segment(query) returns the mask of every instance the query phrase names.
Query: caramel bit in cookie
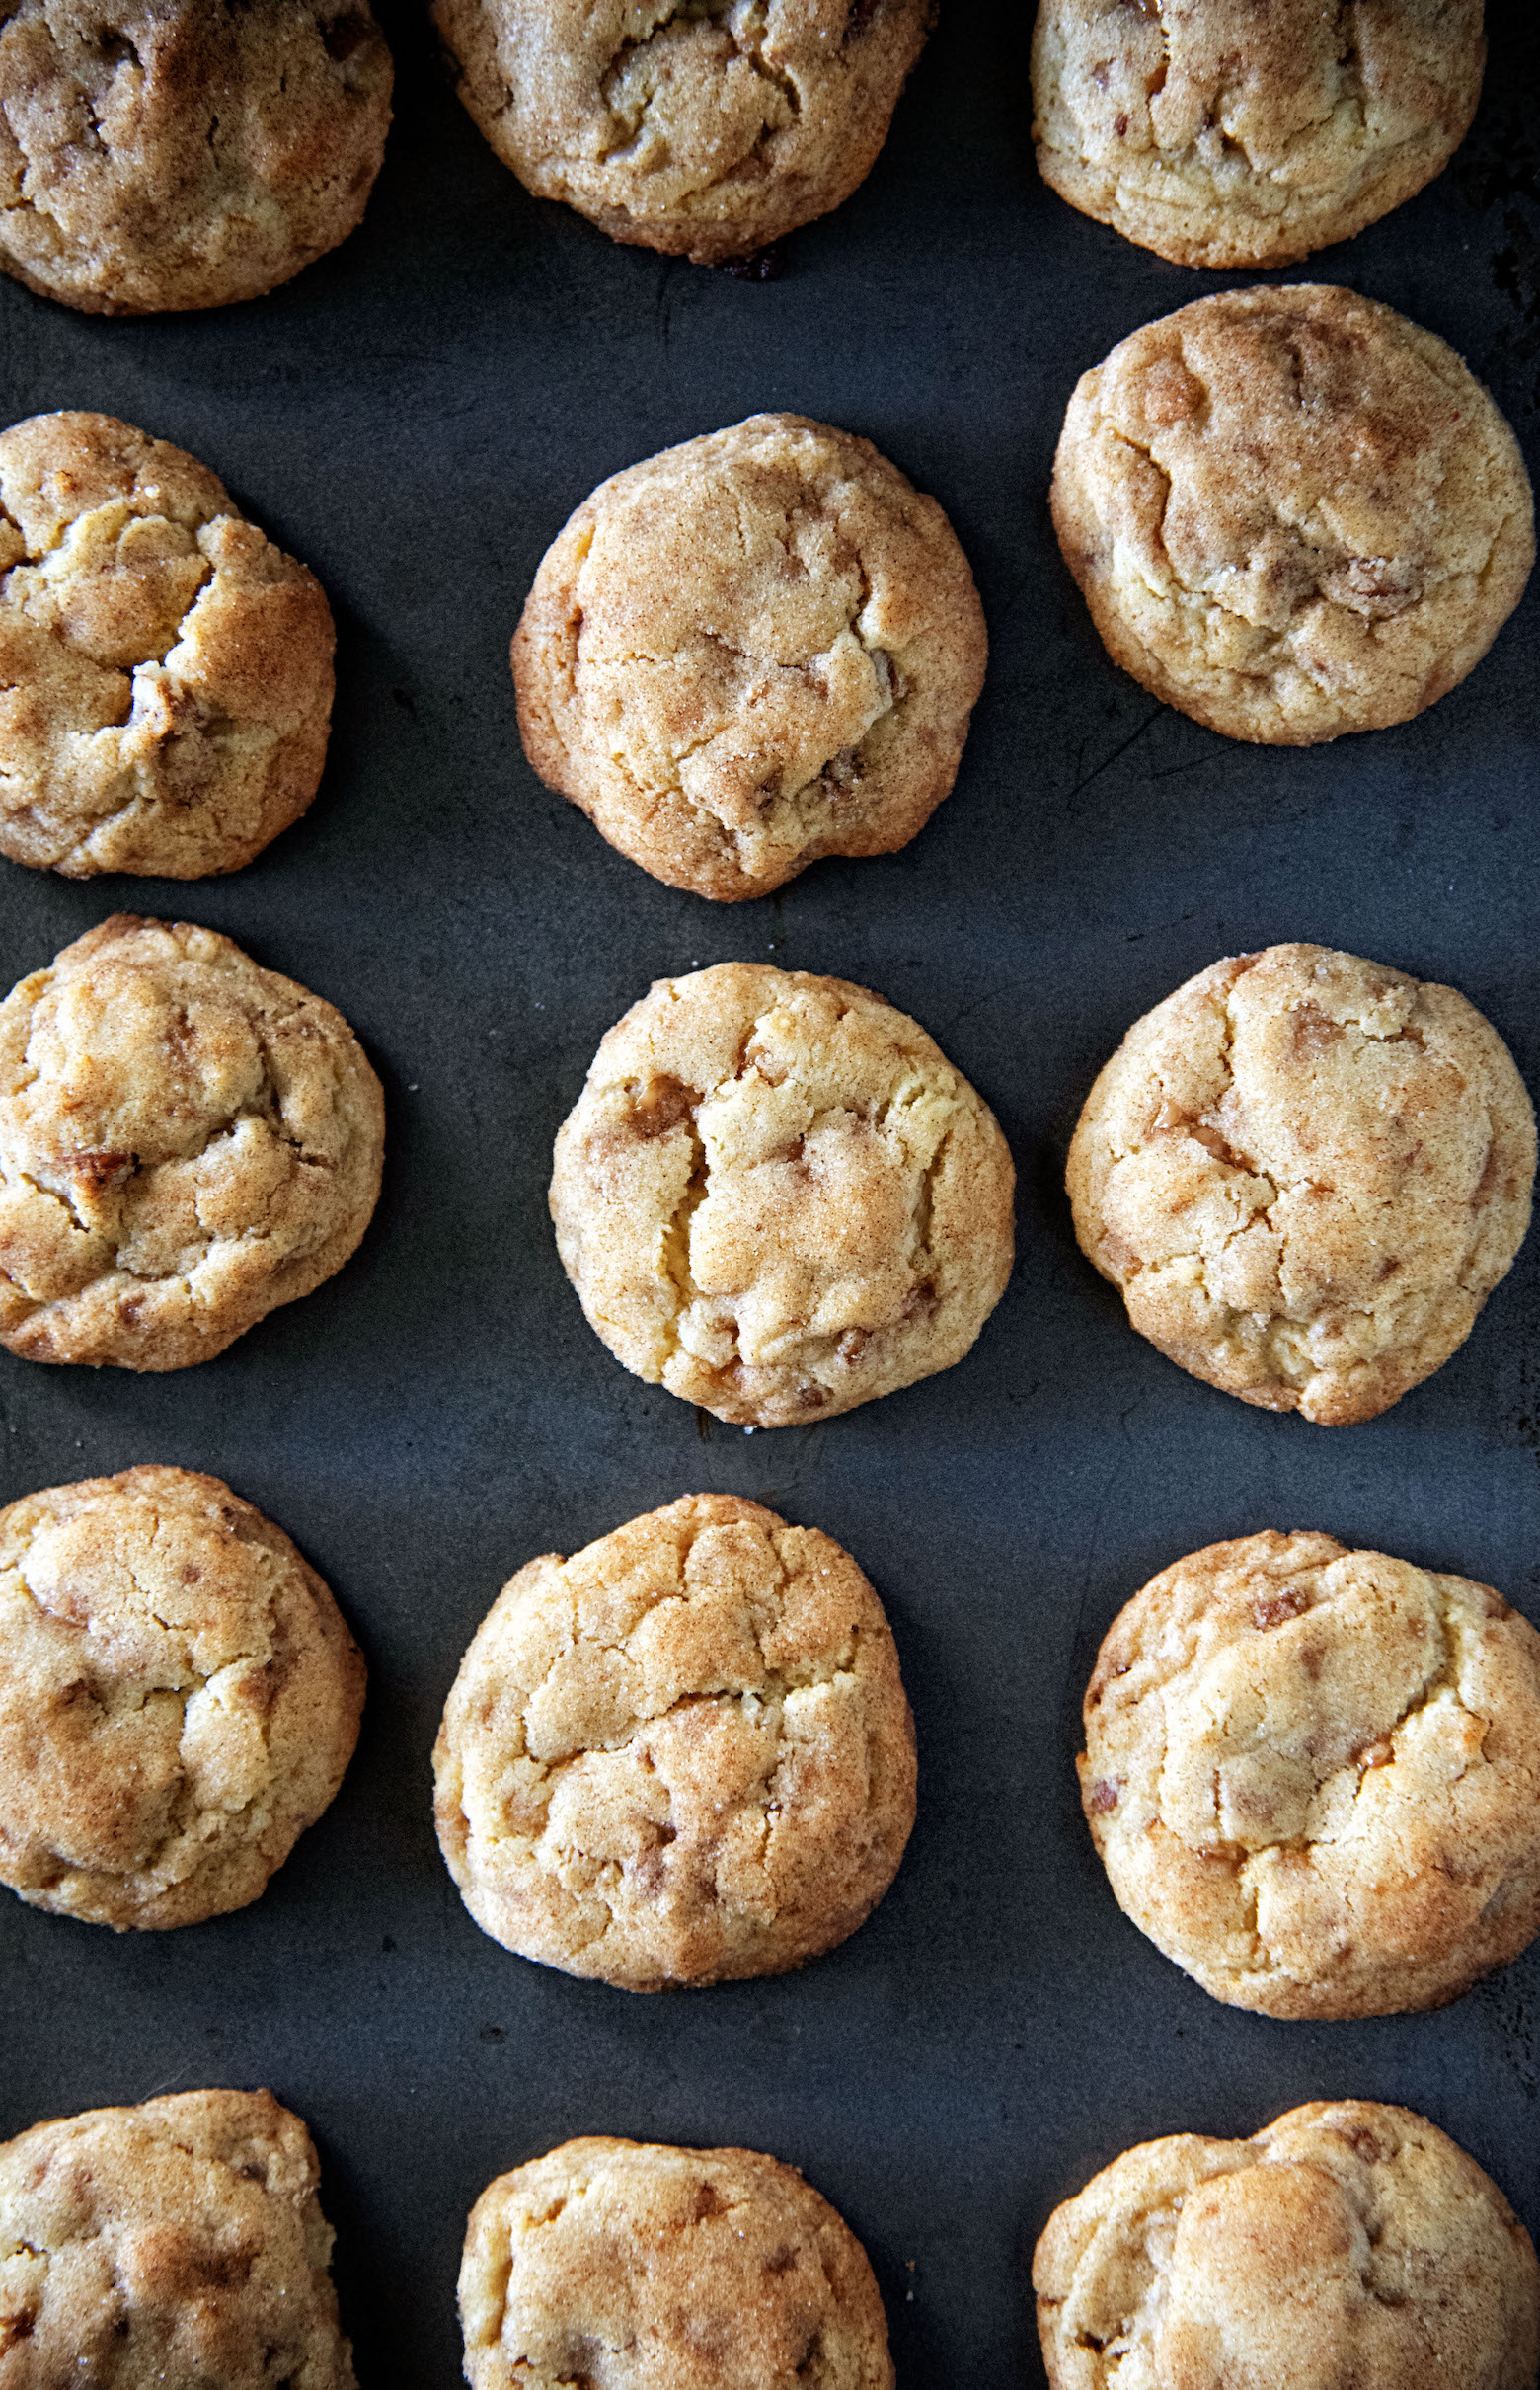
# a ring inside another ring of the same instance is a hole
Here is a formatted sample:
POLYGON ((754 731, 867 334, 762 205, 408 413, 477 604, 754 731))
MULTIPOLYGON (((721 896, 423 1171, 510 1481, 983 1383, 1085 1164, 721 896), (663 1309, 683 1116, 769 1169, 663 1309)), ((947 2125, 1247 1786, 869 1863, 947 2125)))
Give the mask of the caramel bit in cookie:
POLYGON ((1304 1589, 1295 1587, 1260 1597, 1252 1605, 1252 1618, 1260 1632, 1271 1629, 1301 1614, 1310 1607, 1310 1595, 1304 1589))

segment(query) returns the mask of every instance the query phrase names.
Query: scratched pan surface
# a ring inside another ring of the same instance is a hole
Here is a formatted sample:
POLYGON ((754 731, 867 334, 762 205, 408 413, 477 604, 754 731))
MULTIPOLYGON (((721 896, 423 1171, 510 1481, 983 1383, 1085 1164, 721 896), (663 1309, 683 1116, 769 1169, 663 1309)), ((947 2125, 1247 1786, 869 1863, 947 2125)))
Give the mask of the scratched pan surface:
MULTIPOLYGON (((156 1459, 218 1472, 289 1529, 338 1590, 372 1669, 362 1745, 339 1801, 254 1908, 194 1931, 124 1939, 0 1901, 0 2126, 201 2083, 269 2084, 315 2127, 360 2380, 448 2388, 459 2370, 453 2287, 465 2211, 490 2176, 578 2131, 751 2145, 795 2161, 852 2221, 878 2267, 904 2385, 1041 2382, 1024 2270, 1047 2209, 1128 2142, 1182 2127, 1242 2134, 1306 2097, 1361 2093, 1425 2110, 1483 2161, 1540 2229, 1535 2025, 1540 1950, 1442 2015, 1318 2029, 1246 2017, 1207 2000, 1118 1915, 1079 1822, 1071 1767, 1080 1695, 1099 1637, 1123 1599, 1169 1559, 1222 1535, 1306 1525, 1491 1581, 1540 1619, 1540 1241, 1533 1240, 1461 1354, 1378 1423, 1334 1432, 1254 1412, 1185 1376, 1137 1339, 1073 1246, 1060 1187, 1064 1146, 1092 1075, 1133 1018, 1222 952, 1314 938, 1458 984, 1493 1018, 1540 1088, 1535 812, 1540 743, 1534 592, 1467 685, 1409 727, 1304 753, 1237 746, 1156 705, 1107 661, 1053 547, 1044 497, 1054 435, 1074 378, 1132 327, 1229 279, 1169 267, 1071 212, 1031 170, 1022 8, 952 0, 873 177, 851 204, 790 243, 784 278, 757 286, 620 247, 519 190, 454 103, 415 10, 382 11, 399 56, 399 121, 363 230, 265 302, 180 321, 96 322, 0 285, 2 419, 69 405, 110 410, 192 449, 325 583, 339 615, 341 686, 330 768, 312 814, 238 878, 199 885, 63 881, 0 865, 0 985, 118 906, 190 913, 342 1005, 387 1087, 391 1157, 377 1220, 345 1273, 202 1368, 159 1379, 0 1362, 0 1495, 156 1459), (846 1542, 888 1603, 919 1726, 920 1822, 894 1890, 855 1940, 799 1977, 653 2000, 577 1983, 504 1955, 469 1922, 436 1857, 427 1753, 459 1654, 501 1581, 535 1552, 574 1549, 641 1510, 706 1487, 746 1493, 846 1542), (574 504, 613 469, 760 408, 794 408, 867 433, 947 506, 978 574, 994 649, 957 794, 904 854, 812 870, 775 899, 723 909, 655 885, 535 782, 517 750, 505 644, 539 556, 574 504), (551 1140, 603 1031, 655 975, 730 957, 761 958, 869 982, 919 1018, 997 1108, 1020 1164, 1020 1267, 979 1347, 958 1370, 824 1426, 743 1437, 625 1374, 585 1327, 556 1259, 543 1200, 551 1140)), ((1540 49, 1520 0, 1498 15, 1487 103, 1454 168, 1407 208, 1305 270, 1387 300, 1449 339, 1491 385, 1540 468, 1540 202, 1532 111, 1540 49)))

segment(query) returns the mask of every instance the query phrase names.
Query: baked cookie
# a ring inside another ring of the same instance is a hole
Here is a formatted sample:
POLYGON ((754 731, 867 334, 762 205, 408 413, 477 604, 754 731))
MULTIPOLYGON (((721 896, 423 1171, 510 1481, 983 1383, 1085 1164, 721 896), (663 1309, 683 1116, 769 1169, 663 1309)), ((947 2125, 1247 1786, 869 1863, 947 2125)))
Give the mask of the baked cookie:
POLYGON ((27 1359, 165 1371, 211 1358, 271 1310, 311 1291, 343 1266, 358 1244, 377 1200, 384 1149, 380 1084, 347 1025, 331 1005, 252 960, 227 938, 202 928, 116 914, 64 949, 51 965, 21 981, 0 1006, 0 1343, 27 1359))
POLYGON ((655 984, 603 1039, 578 1102, 558 1134, 550 1201, 561 1258, 591 1326, 628 1369, 733 1425, 808 1425, 953 1365, 969 1349, 1004 1290, 1012 1265, 1014 1169, 994 1115, 919 1026, 872 992, 834 978, 736 962, 655 984))
POLYGON ((1119 1905, 1157 1946, 1219 2000, 1278 2017, 1358 2017, 1439 2006, 1519 1954, 1540 1930, 1540 1634, 1488 1587, 1314 1534, 1267 1532, 1205 1548, 1163 1572, 1125 1606, 1105 1639, 1084 1703, 1086 1749, 1078 1764, 1085 1814, 1119 1905))
POLYGON ((1356 233, 1416 193, 1441 171, 1468 131, 1479 98, 1486 52, 1482 0, 1348 0, 1334 8, 1309 0, 1040 0, 1033 47, 1034 134, 1041 176, 1069 203, 1175 263, 1200 267, 1280 267, 1356 233))
POLYGON ((235 2390, 356 2390, 350 2347, 340 2335, 337 2302, 328 2270, 334 2235, 319 2206, 317 2157, 305 2125, 265 2091, 204 2090, 148 2100, 138 2107, 102 2109, 35 2126, 0 2148, 0 2390, 75 2390, 75 2385, 235 2390))
POLYGON ((249 1904, 335 1796, 357 1739, 365 1666, 326 1585, 284 1533, 216 1479, 176 1468, 143 1466, 117 1476, 45 1490, 0 1509, 0 1880, 34 1906, 121 1929, 188 1925, 249 1904))
POLYGON ((1077 384, 1057 447, 1051 505, 1060 546, 1111 656, 1156 696, 1231 738, 1306 745, 1410 720, 1461 681, 1484 655, 1521 595, 1535 554, 1533 501, 1517 441, 1488 393, 1445 343, 1388 308, 1346 289, 1300 284, 1216 293, 1135 332, 1077 384))
POLYGON ((0 21, 0 269, 41 294, 90 312, 130 315, 210 307, 255 297, 285 280, 346 238, 359 221, 380 165, 391 115, 392 62, 366 0, 243 0, 240 6, 210 6, 208 0, 9 0, 0 21))
POLYGON ((606 481, 577 511, 543 560, 511 649, 520 727, 528 758, 544 780, 586 811, 609 842, 663 882, 726 901, 767 893, 821 856, 888 853, 911 840, 952 787, 984 670, 988 641, 971 574, 944 512, 864 440, 797 416, 764 415, 668 450, 606 481))
POLYGON ((625 0, 435 0, 433 13, 467 110, 499 157, 535 195, 566 201, 617 240, 716 265, 745 256, 842 203, 866 178, 882 149, 903 83, 923 44, 932 15, 931 0, 706 0, 637 9, 625 0))
POLYGON ((609 2390, 777 2390, 806 2382, 821 2390, 892 2390, 894 2378, 881 2297, 864 2250, 836 2211, 789 2165, 738 2148, 689 2149, 593 2136, 571 2141, 491 2183, 472 2210, 458 2282, 467 2381, 474 2390, 563 2390, 588 2380, 609 2390))
POLYGON ((503 1589, 464 1657, 434 1748, 436 1825, 444 1858, 474 1919, 505 1948, 572 1973, 642 1992, 786 1971, 846 1939, 889 1888, 914 1821, 915 1760, 912 1721, 886 1617, 867 1578, 839 1544, 734 1496, 701 1494, 633 1520, 569 1559, 550 1554, 528 1563, 503 1589))
POLYGON ((1220 962, 1200 972, 1135 1024, 1093 1086, 1069 1149, 1067 1181, 1081 1250, 1123 1294, 1132 1326, 1189 1372, 1248 1402, 1328 1425, 1353 1424, 1380 1414, 1455 1352, 1516 1254, 1528 1225, 1536 1153, 1534 1115, 1510 1055, 1491 1024, 1459 993, 1319 946, 1287 944, 1220 962))
POLYGON ((1252 2390, 1253 2384, 1315 2390, 1533 2390, 1540 2348, 1540 2273, 1529 2235, 1485 2171, 1426 2120, 1399 2107, 1353 2100, 1298 2107, 1245 2142, 1183 2133, 1129 2149, 1050 2216, 1032 2269, 1049 2390, 1252 2390))
POLYGON ((334 629, 328 601, 312 575, 239 515, 217 478, 189 454, 107 416, 70 411, 35 417, 0 434, 0 854, 73 877, 119 871, 183 879, 239 869, 305 810, 316 791, 325 758, 334 687, 334 629))

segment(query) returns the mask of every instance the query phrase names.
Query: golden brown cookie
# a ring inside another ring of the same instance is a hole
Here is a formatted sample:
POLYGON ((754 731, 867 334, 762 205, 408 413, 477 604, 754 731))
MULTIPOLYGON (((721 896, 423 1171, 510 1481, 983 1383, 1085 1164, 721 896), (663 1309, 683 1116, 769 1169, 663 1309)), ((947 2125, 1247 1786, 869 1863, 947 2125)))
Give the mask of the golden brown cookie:
POLYGON ((1487 1297, 1507 1272, 1527 1230, 1536 1157, 1534 1112, 1507 1049, 1489 1022, 1459 993, 1316 945, 1282 945, 1212 964, 1136 1023, 1092 1088, 1069 1150, 1067 1181, 1081 1250, 1122 1292, 1132 1325, 1183 1368, 1248 1402, 1333 1426, 1371 1419, 1440 1366, 1466 1339, 1487 1297))
POLYGON ((1485 655, 1522 593, 1534 557, 1534 512, 1528 478, 1512 431, 1488 393, 1445 343, 1386 307, 1343 288, 1291 285, 1216 293, 1133 333, 1076 386, 1058 445, 1051 501, 1059 543, 1111 656, 1156 696, 1232 738, 1302 746, 1409 720, 1454 687, 1485 655))
POLYGON ((317 2157, 305 2125, 264 2091, 202 2090, 39 2123, 0 2148, 0 2390, 201 2390, 216 2383, 219 2390, 356 2390, 350 2346, 340 2334, 337 2301, 328 2271, 334 2235, 319 2206, 317 2157))
POLYGON ((435 0, 433 16, 457 74, 460 98, 498 156, 539 196, 566 201, 615 239, 715 264, 743 257, 842 203, 867 177, 883 145, 905 79, 922 47, 932 13, 931 0, 654 0, 639 8, 626 0, 435 0))
POLYGON ((378 1080, 347 1025, 330 1004, 253 961, 227 938, 195 926, 116 914, 63 950, 51 965, 21 981, 0 1006, 0 1342, 26 1359, 167 1370, 211 1358, 272 1309, 311 1291, 342 1267, 359 1242, 378 1196, 383 1155, 383 1103, 378 1080))
POLYGON ((833 1947, 858 1927, 889 1887, 914 1822, 914 1730, 886 1614, 866 1576, 838 1543, 736 1497, 700 1494, 631 1521, 566 1561, 554 1553, 528 1563, 504 1587, 463 1658, 434 1750, 436 1823, 444 1858, 475 1920, 505 1948, 576 1974, 641 1992, 785 1971, 833 1947))
POLYGON ((1439 2006, 1517 1956, 1540 1930, 1540 1634, 1488 1587, 1310 1533, 1265 1533, 1207 1547, 1165 1570, 1126 1605, 1105 1639, 1084 1703, 1086 1751, 1077 1763, 1086 1817, 1119 1905, 1159 1948, 1221 2001, 1277 2017, 1359 2017, 1439 2006))
POLYGON ((88 312, 130 315, 217 306, 265 293, 343 241, 357 225, 380 166, 390 117, 392 61, 366 0, 243 0, 240 6, 212 6, 208 0, 10 0, 0 20, 0 269, 35 290, 88 312))
POLYGON ((184 879, 239 869, 302 813, 315 794, 325 758, 334 687, 332 614, 316 579, 238 513, 217 478, 187 453, 105 415, 68 412, 35 417, 0 434, 0 854, 75 877, 120 871, 184 879))
POLYGON ((989 1109, 917 1025, 877 995, 842 980, 746 964, 728 964, 655 985, 603 1039, 579 1100, 557 1137, 550 1202, 562 1261, 596 1333, 633 1372, 732 1424, 775 1427, 831 1416, 952 1365, 968 1351, 1003 1291, 1012 1266, 1014 1173, 1007 1145, 989 1109))
POLYGON ((1181 2134, 1131 2148, 1053 2213, 1037 2247, 1033 2273, 1049 2390, 1533 2390, 1540 2348, 1540 2270, 1527 2232, 1484 2170, 1426 2120, 1399 2107, 1352 2100, 1298 2107, 1245 2142, 1181 2134))
POLYGON ((806 2383, 819 2390, 893 2390, 883 2303, 864 2250, 834 2209, 788 2165, 743 2149, 689 2149, 593 2136, 571 2141, 491 2183, 471 2213, 458 2285, 467 2380, 474 2390, 565 2390, 588 2380, 609 2390, 782 2390, 806 2383))
POLYGON ((121 1929, 192 1925, 256 1900, 298 1837, 332 1802, 357 1739, 365 1667, 328 1588, 284 1533, 217 1479, 171 1467, 141 1466, 115 1477, 44 1490, 0 1509, 0 1880, 34 1906, 121 1929))
POLYGON ((911 840, 952 787, 984 669, 988 640, 970 571, 944 512, 864 440, 797 416, 763 415, 650 458, 605 482, 576 512, 543 561, 511 648, 520 726, 527 756, 543 779, 585 810, 608 841, 662 881, 725 901, 769 892, 821 856, 888 853, 911 840))
POLYGON ((1354 234, 1410 197, 1439 173, 1466 134, 1479 98, 1486 50, 1481 0, 1040 0, 1034 40, 1032 68, 1039 167, 1047 183, 1074 206, 1175 263, 1203 267, 1281 267, 1354 234))

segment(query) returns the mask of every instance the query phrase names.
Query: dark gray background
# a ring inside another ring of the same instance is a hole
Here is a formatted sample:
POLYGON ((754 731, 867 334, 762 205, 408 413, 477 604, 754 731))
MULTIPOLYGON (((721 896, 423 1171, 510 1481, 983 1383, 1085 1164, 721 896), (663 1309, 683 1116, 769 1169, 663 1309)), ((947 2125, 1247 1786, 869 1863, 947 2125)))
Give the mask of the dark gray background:
MULTIPOLYGON (((1540 1950, 1442 2015, 1318 2029, 1250 2018, 1208 2000, 1119 1916, 1079 1820, 1072 1769, 1079 1700, 1100 1635, 1128 1594, 1175 1556, 1226 1534, 1306 1525, 1491 1581, 1540 1619, 1540 1269, 1533 1239, 1460 1355, 1376 1424, 1331 1431, 1255 1412, 1190 1379, 1139 1341, 1074 1247, 1060 1186, 1063 1149, 1092 1075, 1133 1018, 1222 952, 1315 938, 1458 985, 1492 1017, 1540 1088, 1534 922, 1538 599, 1533 591, 1470 681, 1411 726, 1312 751, 1248 749, 1161 708, 1107 661, 1053 546, 1044 498, 1054 437, 1073 380, 1136 324, 1231 280, 1166 265, 1070 211, 1032 170, 1021 0, 951 0, 871 181, 843 210, 789 243, 785 278, 762 286, 613 246, 573 214, 528 198, 458 109, 414 8, 381 9, 398 56, 398 122, 365 226, 343 249, 265 301, 195 318, 103 323, 0 285, 0 421, 66 406, 104 408, 193 450, 327 585, 340 623, 340 692, 330 766, 311 815, 233 881, 68 883, 0 863, 0 987, 116 907, 191 914, 340 1004, 387 1086, 391 1155, 376 1222, 344 1273, 199 1369, 160 1378, 0 1361, 0 1497, 151 1459, 216 1471, 290 1530, 339 1592, 372 1669, 362 1743, 340 1799, 254 1908, 199 1929, 122 1939, 0 1899, 0 2134, 49 2115, 204 2083, 268 2084, 314 2127, 361 2382, 449 2387, 458 2376, 453 2291, 464 2213, 490 2176, 578 2131, 750 2144, 794 2161, 845 2212, 875 2260, 903 2385, 1040 2382, 1025 2269, 1047 2209, 1127 2143, 1181 2127, 1246 2133, 1300 2099, 1349 2093, 1409 2102, 1455 2134, 1540 2228, 1535 2025, 1540 1950), (576 1548, 641 1510, 704 1487, 747 1493, 845 1541, 888 1603, 919 1727, 920 1821, 895 1889, 855 1940, 798 1977, 652 2000, 576 1982, 503 1954, 464 1914, 432 1841, 427 1752, 459 1655, 501 1581, 533 1553, 576 1548), (721 908, 652 882, 532 778, 517 745, 505 646, 540 553, 597 479, 672 441, 783 406, 865 432, 948 507, 980 581, 994 655, 955 797, 904 854, 813 869, 775 899, 721 908), (973 1355, 956 1371, 826 1425, 744 1437, 625 1374, 588 1330, 559 1269, 544 1206, 550 1144, 602 1032, 656 974, 754 956, 866 981, 917 1016, 999 1111, 1021 1170, 1019 1269, 973 1355)), ((1490 385, 1540 462, 1539 44, 1525 0, 1499 10, 1483 114, 1452 170, 1398 214, 1303 270, 1389 301, 1450 340, 1490 385)))

